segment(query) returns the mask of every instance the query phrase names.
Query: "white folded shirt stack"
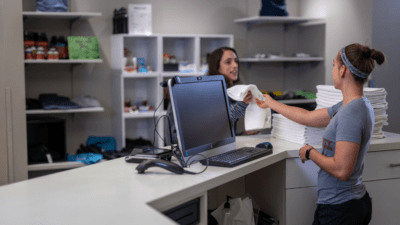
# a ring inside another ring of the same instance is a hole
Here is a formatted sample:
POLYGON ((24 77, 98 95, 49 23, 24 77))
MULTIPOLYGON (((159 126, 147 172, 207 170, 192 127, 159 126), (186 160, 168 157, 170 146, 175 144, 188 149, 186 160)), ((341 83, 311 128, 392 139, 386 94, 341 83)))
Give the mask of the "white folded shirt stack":
MULTIPOLYGON (((321 128, 301 125, 290 120, 279 114, 273 114, 272 124, 273 128, 271 132, 272 136, 278 138, 301 144, 319 145, 322 143, 322 139, 325 127, 321 128)), ((387 93, 384 88, 368 88, 364 87, 364 95, 371 104, 374 110, 375 118, 375 124, 372 138, 386 138, 381 128, 385 125, 387 125, 388 116, 386 112, 388 105, 386 98, 387 93)), ((327 108, 332 106, 343 100, 343 96, 340 90, 335 89, 332 85, 318 85, 317 88, 316 101, 317 105, 316 109, 327 108)))

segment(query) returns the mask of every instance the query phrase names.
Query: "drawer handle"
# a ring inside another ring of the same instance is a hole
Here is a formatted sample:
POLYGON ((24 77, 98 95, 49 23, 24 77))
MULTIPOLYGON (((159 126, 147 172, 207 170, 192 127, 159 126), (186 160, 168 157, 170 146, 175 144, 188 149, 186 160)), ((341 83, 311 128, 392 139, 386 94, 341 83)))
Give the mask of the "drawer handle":
POLYGON ((390 167, 395 167, 400 166, 400 163, 396 163, 398 164, 390 164, 390 167))

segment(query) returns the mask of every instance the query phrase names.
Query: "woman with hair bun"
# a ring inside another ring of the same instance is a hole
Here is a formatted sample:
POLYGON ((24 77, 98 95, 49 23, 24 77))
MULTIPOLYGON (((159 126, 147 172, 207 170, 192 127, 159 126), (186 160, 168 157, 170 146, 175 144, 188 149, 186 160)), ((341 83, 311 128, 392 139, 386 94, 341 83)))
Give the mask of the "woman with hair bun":
POLYGON ((318 195, 317 208, 315 212, 313 225, 322 224, 369 224, 372 212, 372 203, 365 186, 362 181, 362 174, 364 167, 364 161, 370 142, 374 127, 374 112, 372 106, 363 94, 363 85, 374 68, 376 63, 380 66, 386 59, 382 52, 360 44, 351 44, 340 50, 333 61, 334 65, 332 73, 335 88, 341 90, 344 100, 331 107, 310 111, 277 102, 268 95, 263 95, 267 100, 263 102, 255 98, 256 103, 262 108, 271 108, 291 120, 307 126, 326 127, 323 135, 322 154, 308 144, 299 149, 299 156, 302 161, 311 160, 321 168, 318 174, 318 195))

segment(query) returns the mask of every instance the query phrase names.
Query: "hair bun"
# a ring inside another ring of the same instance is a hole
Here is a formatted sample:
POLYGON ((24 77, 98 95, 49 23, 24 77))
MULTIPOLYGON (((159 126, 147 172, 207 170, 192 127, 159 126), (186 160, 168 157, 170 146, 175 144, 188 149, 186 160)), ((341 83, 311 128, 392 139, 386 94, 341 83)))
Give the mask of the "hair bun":
POLYGON ((378 51, 374 49, 370 51, 372 52, 371 54, 371 58, 375 60, 378 64, 379 65, 381 65, 385 60, 385 55, 380 51, 378 51))
POLYGON ((362 56, 367 59, 369 59, 371 57, 372 51, 369 47, 365 46, 362 48, 362 56))

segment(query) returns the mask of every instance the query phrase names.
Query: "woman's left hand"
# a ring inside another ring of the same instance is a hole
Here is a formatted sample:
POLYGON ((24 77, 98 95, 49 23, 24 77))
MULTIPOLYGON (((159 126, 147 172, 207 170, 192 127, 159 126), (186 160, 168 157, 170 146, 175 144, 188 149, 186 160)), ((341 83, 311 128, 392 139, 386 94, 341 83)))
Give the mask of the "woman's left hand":
POLYGON ((243 100, 244 103, 248 104, 252 101, 253 97, 251 91, 248 91, 247 95, 246 96, 243 100))
POLYGON ((314 146, 308 145, 303 146, 302 148, 300 148, 299 152, 299 156, 301 160, 303 163, 308 160, 308 158, 307 160, 305 156, 306 154, 306 150, 313 147, 314 146))

